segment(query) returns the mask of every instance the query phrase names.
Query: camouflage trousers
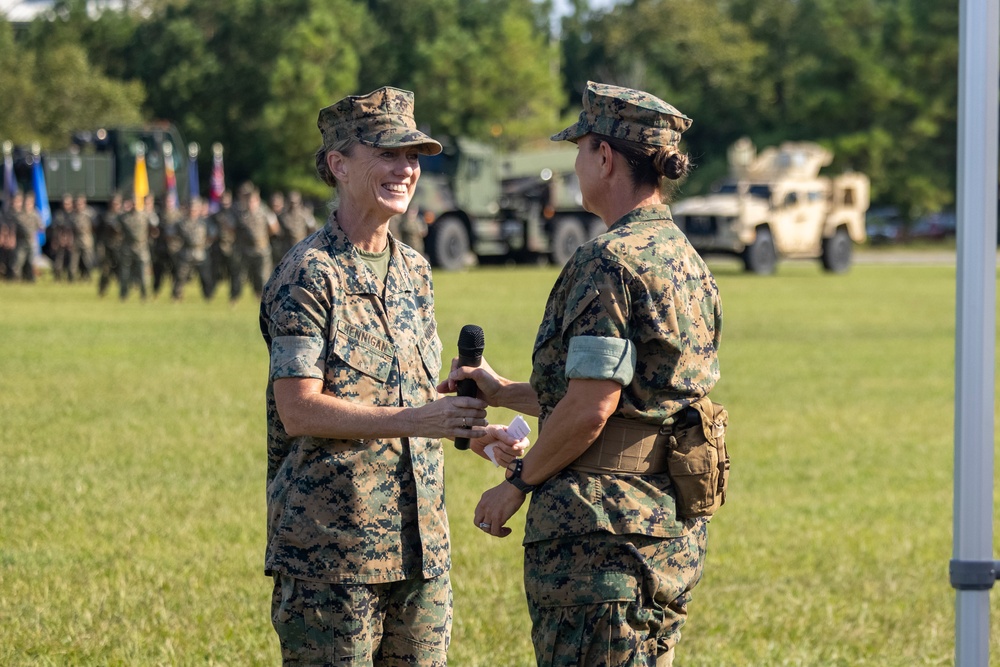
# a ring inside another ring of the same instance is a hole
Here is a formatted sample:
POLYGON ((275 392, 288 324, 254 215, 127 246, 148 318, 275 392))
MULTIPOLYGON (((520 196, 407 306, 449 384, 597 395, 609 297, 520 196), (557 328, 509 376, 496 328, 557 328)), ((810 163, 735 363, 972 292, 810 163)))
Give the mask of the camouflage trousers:
POLYGON ((679 640, 692 590, 702 576, 706 545, 707 519, 694 519, 687 535, 675 538, 663 538, 638 535, 618 535, 602 532, 525 544, 525 584, 532 625, 532 638, 538 667, 619 667, 632 666, 665 667, 672 663, 674 647, 679 640))
POLYGON ((452 593, 449 577, 446 573, 431 579, 414 579, 382 584, 335 584, 307 581, 276 574, 272 598, 272 623, 279 637, 284 667, 364 666, 369 667, 445 667, 452 622, 452 593))

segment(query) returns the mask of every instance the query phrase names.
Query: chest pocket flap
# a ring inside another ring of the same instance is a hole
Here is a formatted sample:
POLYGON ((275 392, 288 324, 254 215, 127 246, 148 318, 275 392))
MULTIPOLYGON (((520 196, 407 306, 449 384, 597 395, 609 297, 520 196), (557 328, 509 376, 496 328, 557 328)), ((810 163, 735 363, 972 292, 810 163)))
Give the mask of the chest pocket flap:
POLYGON ((395 355, 395 346, 384 338, 342 320, 338 320, 332 344, 332 352, 350 367, 382 382, 386 381, 390 373, 395 355))

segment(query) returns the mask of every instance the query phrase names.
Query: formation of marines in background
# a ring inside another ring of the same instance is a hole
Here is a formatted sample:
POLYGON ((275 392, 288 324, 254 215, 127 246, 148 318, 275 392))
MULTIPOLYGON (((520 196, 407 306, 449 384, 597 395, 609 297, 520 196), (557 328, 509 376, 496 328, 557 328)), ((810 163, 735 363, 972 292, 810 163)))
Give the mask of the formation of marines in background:
POLYGON ((32 193, 16 193, 0 216, 0 276, 7 280, 33 282, 37 277, 38 233, 43 231, 47 234, 46 253, 51 260, 52 276, 57 281, 97 281, 98 293, 105 297, 114 279, 119 282, 119 296, 124 301, 135 287, 142 298, 157 297, 169 280, 172 299, 183 300, 186 284, 197 278, 204 299, 212 299, 219 284, 228 282, 230 301, 238 301, 248 281, 258 298, 274 264, 297 242, 316 230, 315 217, 298 192, 273 192, 268 203, 263 203, 259 189, 248 181, 239 187, 235 199, 228 189, 220 199, 218 210, 211 213, 208 200, 195 196, 179 206, 170 196, 159 202, 149 195, 139 207, 134 198, 115 195, 104 212, 93 209, 84 195, 64 197, 48 228, 44 227, 32 193))

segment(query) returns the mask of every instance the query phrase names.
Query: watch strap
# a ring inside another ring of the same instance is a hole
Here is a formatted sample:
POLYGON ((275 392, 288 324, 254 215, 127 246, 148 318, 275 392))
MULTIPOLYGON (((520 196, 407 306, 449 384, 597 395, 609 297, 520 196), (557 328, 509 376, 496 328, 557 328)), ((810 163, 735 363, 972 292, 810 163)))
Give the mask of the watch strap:
POLYGON ((523 466, 523 461, 520 457, 514 460, 515 467, 511 472, 511 476, 505 479, 523 493, 527 495, 535 490, 537 486, 527 484, 521 477, 523 466))

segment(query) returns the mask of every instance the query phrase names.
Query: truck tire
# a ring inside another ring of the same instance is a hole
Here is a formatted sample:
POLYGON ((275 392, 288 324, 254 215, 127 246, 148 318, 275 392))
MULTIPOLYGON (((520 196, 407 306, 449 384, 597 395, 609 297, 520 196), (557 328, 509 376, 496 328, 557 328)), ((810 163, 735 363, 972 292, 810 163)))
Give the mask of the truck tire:
POLYGON ((823 240, 822 255, 821 259, 824 270, 831 273, 845 273, 850 267, 852 262, 853 242, 845 228, 838 228, 832 237, 823 240))
POLYGON ((446 216, 434 222, 430 227, 426 244, 429 257, 433 266, 448 270, 458 270, 465 267, 470 249, 470 240, 468 231, 460 218, 452 216, 446 216))
POLYGON ((586 231, 582 222, 574 217, 567 217, 559 220, 553 230, 550 247, 553 264, 560 267, 566 264, 579 246, 587 240, 586 231))
POLYGON ((769 275, 775 273, 777 262, 777 256, 772 234, 768 228, 759 228, 753 243, 746 247, 743 253, 743 259, 746 271, 761 275, 769 275))

